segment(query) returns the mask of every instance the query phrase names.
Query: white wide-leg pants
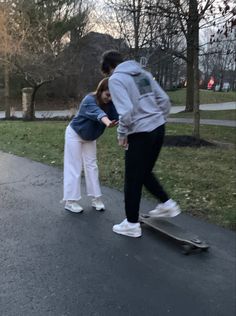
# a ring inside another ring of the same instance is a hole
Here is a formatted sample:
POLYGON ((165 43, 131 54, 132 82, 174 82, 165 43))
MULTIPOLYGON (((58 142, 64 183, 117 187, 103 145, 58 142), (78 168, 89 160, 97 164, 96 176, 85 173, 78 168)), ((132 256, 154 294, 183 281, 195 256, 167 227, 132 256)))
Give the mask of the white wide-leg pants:
POLYGON ((64 195, 63 200, 81 200, 81 177, 82 169, 84 169, 85 180, 86 184, 87 195, 90 196, 97 197, 101 196, 101 192, 99 180, 97 161, 96 152, 96 141, 86 141, 80 138, 78 134, 69 126, 66 129, 65 136, 64 159, 64 195))

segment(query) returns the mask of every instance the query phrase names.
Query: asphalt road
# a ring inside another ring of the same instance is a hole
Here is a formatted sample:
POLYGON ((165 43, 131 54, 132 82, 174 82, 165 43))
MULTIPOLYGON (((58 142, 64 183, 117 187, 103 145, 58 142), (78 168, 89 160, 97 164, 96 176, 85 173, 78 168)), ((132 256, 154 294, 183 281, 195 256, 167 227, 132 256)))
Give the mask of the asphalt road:
MULTIPOLYGON (((90 206, 87 197, 82 200, 85 211, 81 214, 71 214, 65 211, 59 202, 62 197, 62 171, 56 168, 0 152, 0 316, 62 316, 66 315, 75 316, 153 316, 234 316, 236 312, 235 300, 236 288, 236 237, 235 233, 183 214, 176 218, 176 223, 196 233, 209 242, 211 247, 209 251, 186 256, 182 254, 178 245, 148 228, 143 227, 143 237, 136 239, 115 235, 112 231, 111 226, 124 218, 122 192, 103 187, 104 199, 107 209, 104 213, 94 211, 90 206)), ((141 210, 146 211, 154 206, 153 202, 143 200, 141 210)))

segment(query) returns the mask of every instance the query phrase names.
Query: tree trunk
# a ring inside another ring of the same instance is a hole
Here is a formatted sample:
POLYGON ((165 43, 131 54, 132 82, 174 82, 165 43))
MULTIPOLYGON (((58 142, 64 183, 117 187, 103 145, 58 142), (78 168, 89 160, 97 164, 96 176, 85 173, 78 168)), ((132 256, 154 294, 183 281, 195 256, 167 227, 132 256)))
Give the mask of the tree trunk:
POLYGON ((134 35, 134 58, 137 62, 138 61, 140 56, 139 55, 139 36, 140 20, 139 22, 140 16, 140 9, 139 5, 137 9, 135 6, 135 4, 134 3, 133 17, 134 35))
POLYGON ((199 50, 198 52, 199 46, 199 30, 196 25, 195 43, 194 56, 194 121, 193 132, 193 136, 198 139, 200 138, 200 122, 199 99, 199 66, 199 50))
POLYGON ((32 97, 31 95, 30 110, 30 119, 31 121, 35 120, 35 101, 36 93, 40 86, 34 86, 33 88, 32 97))
POLYGON ((194 49, 193 28, 193 18, 191 10, 191 5, 192 1, 190 1, 189 10, 189 17, 187 25, 187 74, 187 78, 186 99, 186 106, 185 111, 188 112, 193 112, 194 104, 194 49))
POLYGON ((9 63, 7 59, 7 57, 5 57, 4 70, 4 92, 5 110, 5 117, 6 119, 10 119, 10 106, 9 102, 10 90, 10 76, 9 63))
POLYGON ((190 39, 187 39, 187 79, 186 98, 186 104, 185 111, 188 112, 193 112, 194 102, 194 50, 192 42, 192 38, 188 38, 190 39))
POLYGON ((185 112, 194 112, 193 136, 199 139, 200 137, 200 123, 199 100, 199 23, 198 4, 198 0, 189 0, 189 17, 187 23, 187 82, 186 103, 186 107, 185 112))
POLYGON ((200 125, 199 98, 199 27, 198 10, 197 8, 198 4, 197 0, 193 0, 193 9, 192 7, 194 20, 193 21, 193 30, 192 34, 193 38, 193 45, 194 51, 193 66, 194 72, 193 70, 194 92, 194 121, 193 132, 193 136, 198 139, 200 138, 200 125))
POLYGON ((171 91, 174 87, 173 83, 174 79, 173 64, 173 60, 171 60, 170 63, 169 68, 170 66, 169 71, 169 89, 171 89, 171 91))
POLYGON ((33 88, 32 97, 31 95, 30 110, 30 119, 31 121, 35 120, 35 102, 36 94, 41 86, 42 86, 51 81, 52 80, 47 80, 49 81, 45 81, 39 84, 34 86, 33 88))
POLYGON ((30 88, 25 88, 27 94, 27 89, 31 89, 31 91, 28 91, 30 97, 30 101, 29 110, 27 114, 24 118, 24 120, 31 121, 35 120, 35 100, 36 94, 40 87, 45 84, 51 81, 46 81, 44 82, 43 82, 30 88))

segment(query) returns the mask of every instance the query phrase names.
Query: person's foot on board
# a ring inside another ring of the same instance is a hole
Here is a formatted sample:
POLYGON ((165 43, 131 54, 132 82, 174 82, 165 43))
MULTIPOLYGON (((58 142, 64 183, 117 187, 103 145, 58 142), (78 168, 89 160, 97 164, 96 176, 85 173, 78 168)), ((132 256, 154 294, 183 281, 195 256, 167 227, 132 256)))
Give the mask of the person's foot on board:
POLYGON ((151 217, 174 217, 180 214, 181 212, 180 208, 176 202, 174 200, 170 199, 164 203, 162 203, 158 204, 154 210, 149 211, 148 215, 151 217))

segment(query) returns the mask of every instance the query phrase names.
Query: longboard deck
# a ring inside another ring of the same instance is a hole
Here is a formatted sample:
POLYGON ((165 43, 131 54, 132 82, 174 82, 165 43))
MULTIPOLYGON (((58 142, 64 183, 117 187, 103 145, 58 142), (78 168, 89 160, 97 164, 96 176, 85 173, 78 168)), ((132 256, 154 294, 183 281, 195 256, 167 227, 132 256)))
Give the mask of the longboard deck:
POLYGON ((140 219, 140 221, 156 230, 181 243, 185 248, 186 254, 190 252, 192 250, 197 248, 199 249, 206 250, 210 247, 209 246, 206 242, 202 240, 196 235, 169 221, 165 219, 163 219, 151 217, 145 214, 141 214, 140 219))

